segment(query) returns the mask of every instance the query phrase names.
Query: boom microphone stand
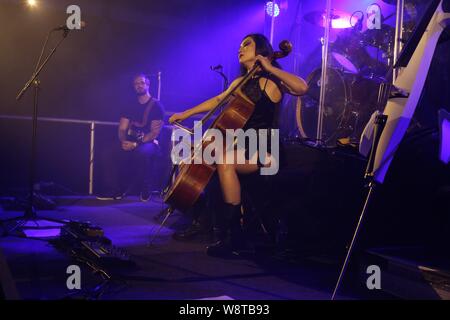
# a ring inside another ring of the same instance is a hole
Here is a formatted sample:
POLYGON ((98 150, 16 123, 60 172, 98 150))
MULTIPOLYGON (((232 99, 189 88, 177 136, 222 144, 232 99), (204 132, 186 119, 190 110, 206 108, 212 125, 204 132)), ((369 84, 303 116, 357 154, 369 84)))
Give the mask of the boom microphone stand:
POLYGON ((24 227, 28 221, 49 221, 64 224, 66 221, 50 218, 38 217, 34 204, 36 197, 34 190, 34 186, 36 167, 36 151, 37 123, 38 105, 40 85, 39 75, 63 41, 67 36, 69 32, 69 28, 62 28, 63 32, 62 37, 46 57, 40 65, 41 60, 51 33, 61 28, 50 30, 43 45, 36 67, 29 80, 25 84, 16 97, 17 102, 21 99, 27 90, 32 86, 34 87, 34 100, 32 122, 32 131, 31 150, 30 165, 29 188, 29 196, 28 203, 23 216, 8 219, 0 221, 2 224, 15 222, 15 224, 12 228, 5 230, 4 235, 11 235, 19 229, 24 227))

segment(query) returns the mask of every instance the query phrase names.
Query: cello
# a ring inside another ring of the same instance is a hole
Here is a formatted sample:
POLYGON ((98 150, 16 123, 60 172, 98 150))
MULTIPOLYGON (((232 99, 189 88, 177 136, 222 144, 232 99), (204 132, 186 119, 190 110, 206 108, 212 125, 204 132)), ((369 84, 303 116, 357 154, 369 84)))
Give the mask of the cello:
MULTIPOLYGON (((176 209, 183 212, 192 207, 208 184, 216 169, 215 164, 199 163, 193 163, 194 161, 179 164, 178 173, 165 190, 164 198, 164 202, 169 205, 168 212, 169 213, 176 209)), ((209 119, 220 107, 224 106, 222 111, 213 122, 209 129, 219 129, 224 135, 226 129, 242 129, 253 113, 255 105, 251 100, 242 93, 241 89, 260 69, 260 64, 256 62, 253 67, 225 97, 211 110, 200 120, 200 125, 209 119)), ((276 51, 269 59, 273 61, 287 56, 292 51, 292 45, 288 40, 283 40, 279 45, 280 51, 276 51)), ((211 142, 203 138, 196 152, 193 153, 191 157, 195 157, 195 153, 203 150, 211 142)), ((192 134, 194 130, 183 126, 178 122, 173 122, 174 125, 192 134)))

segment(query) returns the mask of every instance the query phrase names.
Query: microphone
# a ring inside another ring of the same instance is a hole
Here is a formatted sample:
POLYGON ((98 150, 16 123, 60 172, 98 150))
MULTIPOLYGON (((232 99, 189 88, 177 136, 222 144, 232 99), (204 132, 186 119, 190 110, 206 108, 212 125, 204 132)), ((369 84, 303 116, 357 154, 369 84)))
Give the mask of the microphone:
MULTIPOLYGON (((64 32, 68 32, 72 30, 67 27, 67 24, 62 24, 64 25, 61 25, 51 30, 54 31, 58 31, 63 30, 64 32)), ((80 24, 79 29, 74 29, 77 30, 85 28, 86 24, 85 21, 81 21, 80 24)))
POLYGON ((215 67, 211 66, 210 65, 210 69, 213 71, 222 70, 223 68, 223 66, 219 64, 220 65, 213 66, 215 67))

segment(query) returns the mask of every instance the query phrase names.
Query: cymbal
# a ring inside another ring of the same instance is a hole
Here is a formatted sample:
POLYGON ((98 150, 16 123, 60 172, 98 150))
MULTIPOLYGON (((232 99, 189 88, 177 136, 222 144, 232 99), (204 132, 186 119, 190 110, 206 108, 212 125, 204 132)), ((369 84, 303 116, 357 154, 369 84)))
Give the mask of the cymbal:
MULTIPOLYGON (((332 9, 331 14, 331 28, 336 29, 352 28, 358 21, 358 17, 352 15, 346 12, 332 9)), ((325 18, 326 12, 322 11, 312 11, 304 15, 305 21, 320 27, 325 27, 325 18)))

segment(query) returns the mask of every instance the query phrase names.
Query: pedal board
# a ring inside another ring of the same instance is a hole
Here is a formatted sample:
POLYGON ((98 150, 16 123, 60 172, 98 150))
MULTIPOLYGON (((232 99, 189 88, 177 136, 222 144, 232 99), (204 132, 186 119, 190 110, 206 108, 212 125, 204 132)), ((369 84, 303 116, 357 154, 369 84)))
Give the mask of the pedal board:
POLYGON ((134 267, 135 263, 131 259, 129 254, 123 249, 112 245, 112 241, 105 236, 103 229, 86 222, 79 222, 71 221, 61 228, 60 237, 50 241, 56 248, 65 252, 74 258, 83 261, 87 261, 103 268, 123 268, 134 267))

